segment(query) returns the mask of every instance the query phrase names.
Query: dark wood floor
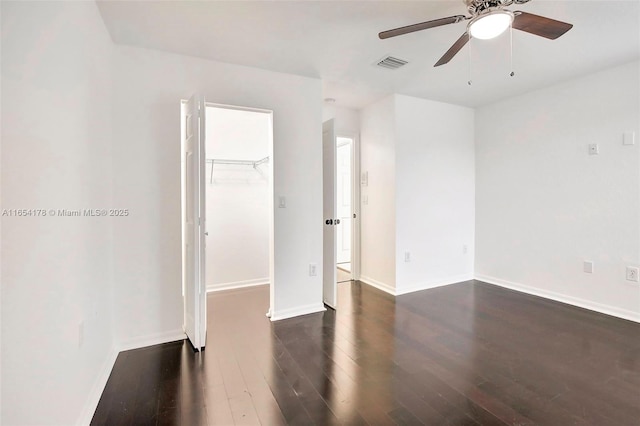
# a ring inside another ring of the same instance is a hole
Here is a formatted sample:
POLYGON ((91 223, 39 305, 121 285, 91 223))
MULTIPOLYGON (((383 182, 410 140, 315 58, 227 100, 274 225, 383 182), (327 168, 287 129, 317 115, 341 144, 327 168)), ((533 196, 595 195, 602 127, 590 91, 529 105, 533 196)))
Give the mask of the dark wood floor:
POLYGON ((222 425, 245 424, 282 425, 333 424, 515 425, 608 425, 625 426, 640 425, 640 324, 622 320, 478 282, 471 281, 394 298, 359 282, 340 284, 338 310, 270 323, 265 316, 269 296, 267 286, 210 295, 207 350, 195 355, 187 342, 178 342, 120 353, 93 419, 93 425, 199 424, 222 425))

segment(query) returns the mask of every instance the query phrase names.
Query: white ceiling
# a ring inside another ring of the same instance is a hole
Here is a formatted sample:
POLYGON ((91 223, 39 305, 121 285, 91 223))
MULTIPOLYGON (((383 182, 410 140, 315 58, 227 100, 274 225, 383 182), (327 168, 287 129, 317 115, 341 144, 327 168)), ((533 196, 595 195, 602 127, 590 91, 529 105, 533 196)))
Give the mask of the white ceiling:
POLYGON ((336 98, 339 106, 361 108, 389 93, 397 93, 468 106, 478 106, 612 66, 640 58, 640 0, 568 1, 533 0, 526 4, 508 8, 537 14, 574 24, 574 28, 554 41, 513 30, 514 77, 510 77, 509 33, 490 41, 472 40, 470 53, 466 47, 448 64, 437 68, 432 66, 465 30, 465 23, 454 24, 385 40, 378 40, 377 32, 397 27, 456 14, 467 14, 462 0, 443 1, 97 1, 102 16, 114 42, 323 79, 324 97, 336 98), (398 70, 393 71, 374 66, 377 61, 388 54, 407 60, 409 64, 398 70), (473 84, 467 85, 470 71, 473 84))

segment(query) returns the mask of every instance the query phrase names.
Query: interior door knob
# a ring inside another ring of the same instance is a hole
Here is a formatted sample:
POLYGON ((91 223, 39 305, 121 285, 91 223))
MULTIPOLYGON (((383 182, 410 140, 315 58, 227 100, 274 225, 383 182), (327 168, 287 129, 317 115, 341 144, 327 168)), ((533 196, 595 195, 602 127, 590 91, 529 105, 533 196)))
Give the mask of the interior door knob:
POLYGON ((335 219, 335 223, 336 225, 340 224, 340 219, 335 219))
POLYGON ((333 224, 333 220, 331 219, 327 219, 325 222, 326 225, 331 225, 333 224))

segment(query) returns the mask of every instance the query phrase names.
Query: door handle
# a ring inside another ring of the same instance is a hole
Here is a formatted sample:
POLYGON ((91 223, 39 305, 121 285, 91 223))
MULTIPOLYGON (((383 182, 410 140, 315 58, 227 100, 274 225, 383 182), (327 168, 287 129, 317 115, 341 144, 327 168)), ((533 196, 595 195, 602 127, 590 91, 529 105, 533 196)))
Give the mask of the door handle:
POLYGON ((206 237, 207 236, 209 235, 208 231, 204 233, 206 237))
POLYGON ((333 220, 331 219, 327 219, 325 222, 326 225, 331 225, 333 224, 333 220))
POLYGON ((335 224, 338 225, 340 224, 340 219, 335 219, 335 224))

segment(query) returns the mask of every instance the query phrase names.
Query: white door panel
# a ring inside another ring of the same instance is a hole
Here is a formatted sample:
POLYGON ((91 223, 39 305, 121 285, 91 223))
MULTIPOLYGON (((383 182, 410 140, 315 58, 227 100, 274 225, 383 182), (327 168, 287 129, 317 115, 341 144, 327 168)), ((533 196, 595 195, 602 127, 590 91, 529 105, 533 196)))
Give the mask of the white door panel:
POLYGON ((204 142, 205 138, 204 101, 201 97, 195 95, 190 98, 185 107, 185 133, 184 152, 185 164, 184 171, 185 209, 185 228, 184 247, 185 259, 184 309, 185 313, 184 320, 185 333, 196 350, 200 350, 204 347, 206 334, 206 293, 204 285, 204 206, 204 142))
POLYGON ((333 222, 337 219, 335 202, 336 186, 336 140, 333 119, 323 123, 323 215, 324 219, 323 230, 323 295, 324 303, 336 310, 337 304, 337 279, 336 256, 336 227, 333 222))

